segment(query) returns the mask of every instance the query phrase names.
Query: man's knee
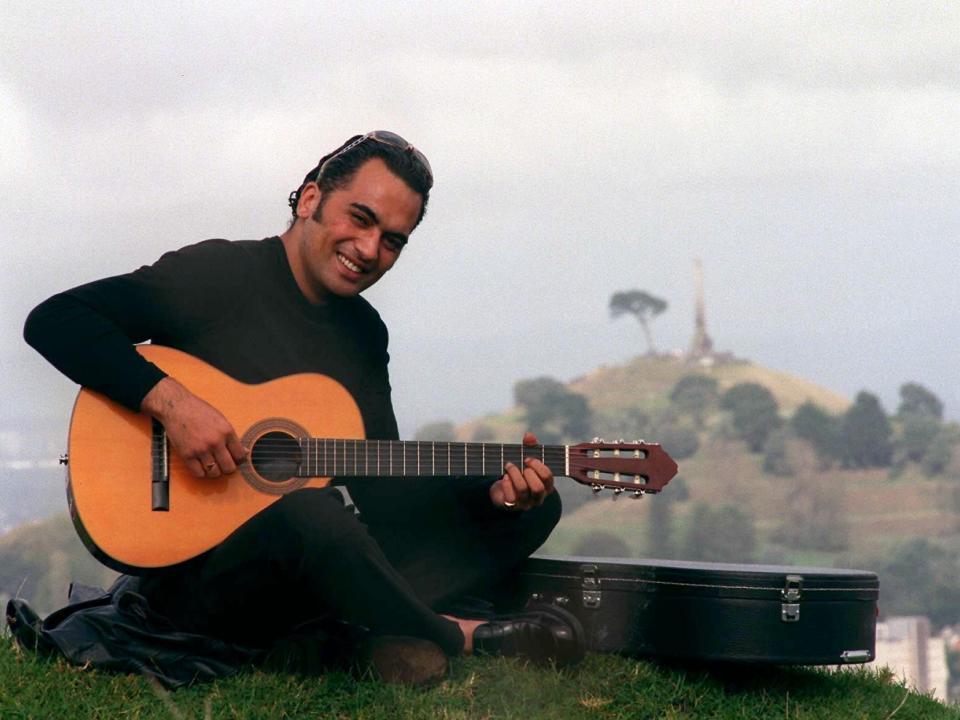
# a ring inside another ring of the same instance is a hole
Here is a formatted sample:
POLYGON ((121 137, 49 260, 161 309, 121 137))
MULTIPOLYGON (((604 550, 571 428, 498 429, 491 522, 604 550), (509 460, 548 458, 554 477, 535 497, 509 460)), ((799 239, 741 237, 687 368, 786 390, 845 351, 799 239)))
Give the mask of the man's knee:
POLYGON ((345 507, 342 495, 335 488, 305 488, 286 495, 269 508, 272 523, 282 528, 284 534, 293 534, 305 547, 317 552, 335 552, 362 544, 369 538, 351 508, 345 507))

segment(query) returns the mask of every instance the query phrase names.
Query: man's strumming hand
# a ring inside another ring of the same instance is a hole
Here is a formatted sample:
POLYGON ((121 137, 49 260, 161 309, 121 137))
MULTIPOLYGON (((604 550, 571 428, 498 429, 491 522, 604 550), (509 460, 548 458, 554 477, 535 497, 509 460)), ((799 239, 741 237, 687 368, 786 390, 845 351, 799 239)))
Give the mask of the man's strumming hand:
POLYGON ((171 444, 192 474, 199 478, 214 478, 234 472, 237 464, 244 460, 247 454, 229 421, 215 408, 192 393, 172 377, 165 377, 148 392, 141 404, 141 410, 159 420, 163 425, 171 444))
MULTIPOLYGON (((553 473, 542 461, 532 457, 524 458, 522 469, 513 463, 506 463, 504 475, 490 487, 489 495, 494 505, 500 508, 518 510, 528 510, 542 504, 547 496, 555 490, 553 473)), ((531 447, 538 445, 537 437, 530 432, 526 432, 523 439, 523 445, 531 447)))

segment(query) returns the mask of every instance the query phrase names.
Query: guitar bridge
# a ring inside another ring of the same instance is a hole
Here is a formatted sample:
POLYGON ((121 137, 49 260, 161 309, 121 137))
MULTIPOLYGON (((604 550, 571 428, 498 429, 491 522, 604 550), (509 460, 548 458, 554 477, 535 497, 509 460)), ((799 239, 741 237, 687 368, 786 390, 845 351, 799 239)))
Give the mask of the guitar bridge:
POLYGON ((151 510, 156 511, 169 511, 169 458, 167 436, 161 423, 153 418, 152 423, 151 461, 152 470, 151 475, 151 510))

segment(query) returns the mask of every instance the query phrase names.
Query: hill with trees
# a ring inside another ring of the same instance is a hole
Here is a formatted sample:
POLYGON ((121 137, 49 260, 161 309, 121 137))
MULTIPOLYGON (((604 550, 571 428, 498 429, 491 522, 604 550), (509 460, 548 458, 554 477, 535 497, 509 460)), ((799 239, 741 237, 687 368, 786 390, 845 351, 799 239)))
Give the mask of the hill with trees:
POLYGON ((874 394, 864 390, 852 401, 803 379, 747 362, 727 362, 705 367, 669 357, 646 355, 621 366, 604 367, 564 384, 550 377, 517 382, 513 409, 451 428, 457 440, 513 442, 526 427, 540 433, 544 442, 580 442, 592 436, 659 441, 680 463, 680 475, 661 494, 638 502, 592 491, 564 478, 558 481, 566 510, 564 520, 542 551, 550 553, 864 567, 881 573, 882 611, 888 614, 927 614, 937 626, 960 621, 960 426, 942 420, 942 402, 916 381, 904 383, 898 408, 889 413, 874 394))

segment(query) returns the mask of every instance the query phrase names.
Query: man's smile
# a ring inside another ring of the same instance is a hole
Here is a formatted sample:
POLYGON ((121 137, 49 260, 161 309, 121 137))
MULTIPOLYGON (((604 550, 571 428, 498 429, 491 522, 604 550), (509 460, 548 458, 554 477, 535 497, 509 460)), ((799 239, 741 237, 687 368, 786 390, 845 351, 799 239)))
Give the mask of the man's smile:
POLYGON ((348 269, 358 274, 363 272, 362 268, 351 261, 343 255, 337 252, 337 257, 340 262, 348 269))

